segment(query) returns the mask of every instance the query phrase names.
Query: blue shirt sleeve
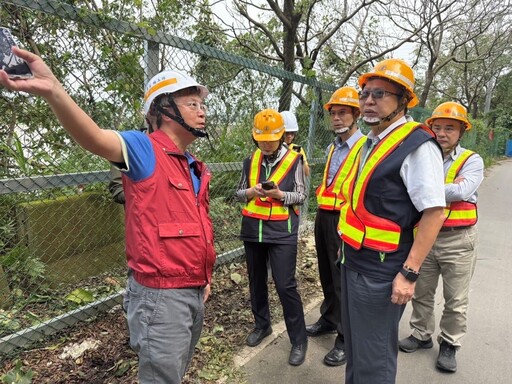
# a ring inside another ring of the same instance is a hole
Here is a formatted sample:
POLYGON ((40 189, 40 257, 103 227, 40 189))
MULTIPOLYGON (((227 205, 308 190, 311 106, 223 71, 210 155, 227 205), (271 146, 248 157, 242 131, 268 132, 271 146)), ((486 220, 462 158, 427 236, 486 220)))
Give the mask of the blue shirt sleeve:
POLYGON ((193 184, 195 194, 197 195, 199 191, 200 187, 200 177, 195 171, 196 167, 195 162, 196 164, 195 160, 190 153, 186 152, 185 151, 185 155, 187 159, 187 161, 189 165, 189 170, 193 184))
POLYGON ((156 160, 152 144, 147 134, 139 131, 131 130, 133 131, 124 131, 119 133, 124 143, 123 151, 126 159, 125 169, 122 164, 116 164, 126 175, 128 177, 134 181, 140 181, 152 175, 155 169, 156 164, 156 160))

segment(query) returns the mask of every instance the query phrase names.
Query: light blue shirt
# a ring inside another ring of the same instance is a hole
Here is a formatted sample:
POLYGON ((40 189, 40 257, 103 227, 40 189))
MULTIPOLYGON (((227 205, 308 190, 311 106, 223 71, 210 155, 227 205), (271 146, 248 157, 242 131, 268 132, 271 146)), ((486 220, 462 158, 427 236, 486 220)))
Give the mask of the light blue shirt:
POLYGON ((344 160, 353 146, 360 138, 364 136, 361 131, 358 129, 343 143, 338 135, 332 144, 328 146, 326 150, 326 154, 328 155, 333 145, 335 146, 332 156, 328 172, 327 185, 331 184, 341 165, 344 160))

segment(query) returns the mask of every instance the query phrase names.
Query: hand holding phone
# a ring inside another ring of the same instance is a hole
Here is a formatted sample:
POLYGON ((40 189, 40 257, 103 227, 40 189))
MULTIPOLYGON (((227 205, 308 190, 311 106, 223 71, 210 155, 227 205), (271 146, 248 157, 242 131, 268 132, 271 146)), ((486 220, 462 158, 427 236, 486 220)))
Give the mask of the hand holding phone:
POLYGON ((267 181, 269 180, 262 182, 261 185, 264 190, 271 190, 275 188, 276 188, 276 184, 272 181, 267 181))
POLYGON ((12 47, 17 45, 13 36, 8 28, 0 27, 0 69, 5 71, 10 79, 25 79, 33 77, 32 73, 27 63, 22 59, 12 53, 12 47))

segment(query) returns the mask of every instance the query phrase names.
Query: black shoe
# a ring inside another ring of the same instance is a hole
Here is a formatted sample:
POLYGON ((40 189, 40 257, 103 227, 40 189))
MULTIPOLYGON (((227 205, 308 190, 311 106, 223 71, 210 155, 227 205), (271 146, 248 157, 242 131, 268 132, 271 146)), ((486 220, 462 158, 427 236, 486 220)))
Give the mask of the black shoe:
POLYGON ((318 321, 314 323, 306 326, 306 334, 309 336, 313 337, 318 336, 329 333, 332 333, 336 332, 336 328, 326 325, 319 321, 318 321))
POLYGON ((399 349, 407 353, 411 353, 416 351, 419 349, 429 349, 433 347, 433 343, 431 338, 423 341, 418 339, 412 335, 399 341, 399 349))
POLYGON ((305 343, 297 345, 293 345, 289 356, 289 364, 293 366, 298 366, 302 364, 305 360, 308 345, 306 341, 305 343))
POLYGON ((346 361, 347 360, 346 355, 344 349, 343 349, 335 347, 325 355, 324 360, 323 360, 326 365, 331 366, 338 366, 343 365, 346 361))
POLYGON ((273 328, 269 327, 266 329, 262 329, 256 328, 250 333, 246 339, 246 344, 249 346, 254 347, 260 344, 264 338, 272 334, 272 329, 273 328))
POLYGON ((441 341, 440 348, 436 366, 439 370, 447 372, 452 372, 450 373, 456 372, 457 368, 456 358, 455 357, 456 351, 456 347, 453 346, 444 341, 441 341))

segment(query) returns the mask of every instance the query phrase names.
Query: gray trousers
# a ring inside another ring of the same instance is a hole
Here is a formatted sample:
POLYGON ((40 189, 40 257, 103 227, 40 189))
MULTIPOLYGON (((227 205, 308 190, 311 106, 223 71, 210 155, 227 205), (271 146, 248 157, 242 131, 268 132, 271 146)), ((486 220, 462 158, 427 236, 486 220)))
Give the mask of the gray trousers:
POLYGON ((345 340, 345 350, 347 357, 345 384, 394 384, 396 379, 398 347, 398 334, 399 322, 406 305, 399 305, 391 303, 392 282, 378 280, 367 277, 341 265, 341 294, 342 322, 345 340))
POLYGON ((421 340, 426 340, 431 337, 435 330, 435 319, 434 310, 436 289, 441 275, 443 284, 444 308, 440 322, 440 333, 438 337, 439 342, 444 341, 457 347, 461 345, 460 341, 467 331, 467 316, 469 301, 469 290, 470 282, 474 272, 476 261, 477 227, 473 226, 465 229, 458 229, 447 232, 440 232, 432 249, 422 265, 420 276, 417 281, 412 305, 413 309, 410 322, 413 336, 421 340))
POLYGON ((127 298, 127 317, 130 335, 130 346, 138 353, 139 365, 138 377, 141 384, 151 383, 172 384, 177 384, 181 383, 201 333, 204 315, 203 288, 171 289, 155 289, 142 286, 130 276, 128 283, 127 298))

